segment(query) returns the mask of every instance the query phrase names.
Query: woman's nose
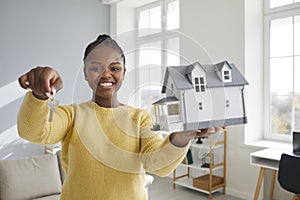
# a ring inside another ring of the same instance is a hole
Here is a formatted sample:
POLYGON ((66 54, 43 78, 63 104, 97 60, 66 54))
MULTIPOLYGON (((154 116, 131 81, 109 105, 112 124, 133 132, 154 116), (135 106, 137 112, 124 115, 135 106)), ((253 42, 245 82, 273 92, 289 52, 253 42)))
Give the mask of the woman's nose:
POLYGON ((111 73, 109 72, 111 72, 107 66, 102 72, 101 77, 110 77, 111 75, 111 73))

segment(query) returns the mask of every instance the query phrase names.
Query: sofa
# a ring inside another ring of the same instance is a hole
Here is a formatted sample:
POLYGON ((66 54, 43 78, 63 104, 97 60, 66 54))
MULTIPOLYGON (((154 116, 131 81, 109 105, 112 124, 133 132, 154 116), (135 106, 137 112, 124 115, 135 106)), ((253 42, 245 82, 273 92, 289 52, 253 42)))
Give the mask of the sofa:
POLYGON ((64 178, 64 175, 61 167, 60 162, 59 156, 50 154, 45 154, 43 155, 35 156, 28 158, 22 158, 11 160, 0 160, 0 200, 59 200, 60 196, 62 183, 64 178))
MULTIPOLYGON (((49 154, 40 155, 27 158, 22 158, 11 160, 0 160, 0 200, 59 200, 61 191, 61 187, 64 180, 64 173, 61 166, 60 159, 60 152, 57 152, 57 155, 49 154)), ((153 183, 154 177, 150 175, 146 175, 146 179, 145 186, 146 189, 153 183)))

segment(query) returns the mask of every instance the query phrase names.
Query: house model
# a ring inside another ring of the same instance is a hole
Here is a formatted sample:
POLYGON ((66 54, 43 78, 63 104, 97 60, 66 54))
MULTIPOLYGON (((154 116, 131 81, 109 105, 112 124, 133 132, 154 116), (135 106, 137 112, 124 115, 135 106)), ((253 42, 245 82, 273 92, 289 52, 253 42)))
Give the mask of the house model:
POLYGON ((235 65, 226 61, 216 64, 202 65, 198 62, 185 66, 172 66, 166 68, 162 91, 166 96, 153 104, 156 123, 154 127, 155 130, 174 131, 193 130, 219 126, 227 126, 247 123, 247 119, 245 110, 244 93, 244 86, 249 84, 244 77, 239 71, 235 65))

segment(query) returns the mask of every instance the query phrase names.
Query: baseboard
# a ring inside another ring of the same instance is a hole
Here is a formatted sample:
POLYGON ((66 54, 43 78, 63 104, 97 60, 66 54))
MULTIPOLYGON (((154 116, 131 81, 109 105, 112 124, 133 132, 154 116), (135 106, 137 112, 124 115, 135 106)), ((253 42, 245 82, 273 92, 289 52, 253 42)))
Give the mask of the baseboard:
MULTIPOLYGON (((254 193, 252 194, 244 193, 237 190, 231 189, 227 187, 226 188, 226 194, 239 198, 243 199, 244 200, 253 200, 254 198, 254 193)), ((263 197, 261 196, 259 196, 258 200, 263 200, 263 197)))

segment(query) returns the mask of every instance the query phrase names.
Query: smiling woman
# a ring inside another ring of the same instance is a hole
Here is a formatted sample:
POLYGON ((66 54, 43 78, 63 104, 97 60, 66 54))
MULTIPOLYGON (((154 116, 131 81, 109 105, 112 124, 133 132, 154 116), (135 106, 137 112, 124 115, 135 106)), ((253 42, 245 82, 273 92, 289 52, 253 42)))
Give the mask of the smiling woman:
POLYGON ((48 98, 45 94, 55 89, 59 91, 63 86, 61 76, 51 67, 38 67, 31 70, 19 78, 20 85, 26 90, 29 86, 32 91, 27 93, 18 115, 18 128, 20 136, 32 142, 42 144, 54 144, 62 141, 62 164, 66 173, 66 177, 62 188, 61 199, 119 199, 144 200, 149 199, 145 187, 146 171, 162 176, 166 176, 177 167, 185 156, 189 146, 189 141, 194 138, 207 136, 207 130, 195 130, 172 133, 164 139, 161 133, 152 130, 153 125, 150 115, 146 110, 139 109, 119 102, 117 94, 122 84, 125 74, 125 58, 122 50, 110 36, 100 35, 95 41, 88 45, 84 55, 84 72, 85 78, 93 92, 92 100, 84 103, 57 107, 54 111, 52 121, 48 121, 49 109, 47 105, 48 98))

